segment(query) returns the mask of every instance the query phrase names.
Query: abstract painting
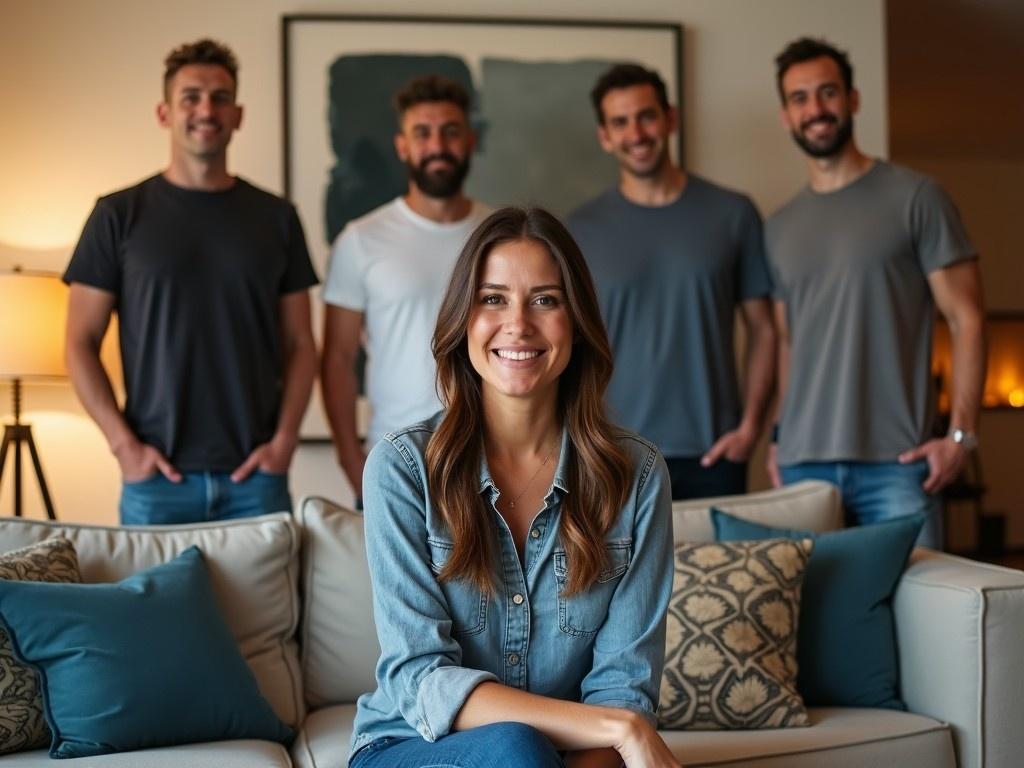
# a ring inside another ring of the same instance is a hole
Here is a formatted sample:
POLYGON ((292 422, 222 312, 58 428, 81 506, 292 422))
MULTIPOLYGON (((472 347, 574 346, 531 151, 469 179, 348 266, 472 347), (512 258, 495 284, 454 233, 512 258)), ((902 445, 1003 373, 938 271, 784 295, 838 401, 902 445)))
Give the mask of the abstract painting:
MULTIPOLYGON (((682 106, 682 27, 677 24, 649 22, 388 16, 288 15, 282 23, 285 194, 298 206, 315 265, 323 278, 331 244, 348 222, 405 192, 408 172, 395 154, 393 142, 397 121, 392 104, 393 94, 415 76, 439 73, 462 84, 472 96, 470 120, 479 137, 465 191, 493 207, 505 204, 539 204, 562 216, 615 182, 616 163, 599 148, 595 133, 596 119, 588 95, 598 76, 615 62, 636 62, 657 70, 668 86, 671 101, 682 106)), ((302 432, 305 438, 326 437, 328 433, 319 403, 311 404, 302 432)), ((677 157, 682 150, 682 129, 672 144, 677 157)))

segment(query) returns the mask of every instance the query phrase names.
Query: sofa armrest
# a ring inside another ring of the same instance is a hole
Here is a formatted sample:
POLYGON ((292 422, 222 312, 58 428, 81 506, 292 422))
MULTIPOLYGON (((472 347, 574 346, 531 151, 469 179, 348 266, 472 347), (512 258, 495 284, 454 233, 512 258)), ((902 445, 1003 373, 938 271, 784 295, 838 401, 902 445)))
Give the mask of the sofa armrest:
POLYGON ((1019 765, 1024 751, 1024 698, 1024 667, 1021 650, 1024 637, 1024 572, 993 566, 920 548, 915 550, 893 598, 899 653, 902 696, 910 710, 951 724, 960 768, 1008 768, 1019 765))

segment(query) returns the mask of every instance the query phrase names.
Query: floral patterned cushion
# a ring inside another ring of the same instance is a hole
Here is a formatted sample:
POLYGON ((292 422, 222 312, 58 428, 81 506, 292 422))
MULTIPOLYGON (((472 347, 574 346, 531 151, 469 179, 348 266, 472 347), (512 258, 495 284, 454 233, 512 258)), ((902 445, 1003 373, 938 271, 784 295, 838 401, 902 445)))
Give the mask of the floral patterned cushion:
POLYGON ((681 543, 676 545, 673 592, 668 611, 665 667, 660 694, 659 721, 662 728, 699 730, 777 728, 807 726, 809 722, 802 698, 796 690, 796 644, 801 586, 813 543, 809 539, 706 543, 681 543))
MULTIPOLYGON (((19 663, 14 657, 8 633, 0 626, 0 754, 47 746, 51 739, 50 731, 44 719, 41 695, 35 671, 19 663)), ((64 538, 53 538, 34 545, 0 555, 0 580, 77 583, 81 580, 76 552, 71 542, 64 538)))

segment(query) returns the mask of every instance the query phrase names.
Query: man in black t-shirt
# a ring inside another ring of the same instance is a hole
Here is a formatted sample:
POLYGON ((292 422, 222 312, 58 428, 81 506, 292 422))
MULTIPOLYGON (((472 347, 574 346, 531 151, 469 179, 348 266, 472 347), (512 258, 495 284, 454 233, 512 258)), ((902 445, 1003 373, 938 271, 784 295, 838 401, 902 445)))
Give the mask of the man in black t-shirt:
POLYGON ((317 282, 294 206, 227 173, 226 149, 243 116, 236 99, 237 65, 231 50, 209 39, 176 48, 166 59, 163 100, 157 107, 158 121, 171 135, 171 159, 165 171, 134 186, 98 199, 63 278, 70 284, 66 361, 77 394, 106 437, 122 471, 121 523, 184 523, 243 516, 290 509, 287 475, 316 368, 308 289, 317 282), (99 357, 100 343, 114 311, 118 312, 126 397, 124 412, 119 409, 99 357))

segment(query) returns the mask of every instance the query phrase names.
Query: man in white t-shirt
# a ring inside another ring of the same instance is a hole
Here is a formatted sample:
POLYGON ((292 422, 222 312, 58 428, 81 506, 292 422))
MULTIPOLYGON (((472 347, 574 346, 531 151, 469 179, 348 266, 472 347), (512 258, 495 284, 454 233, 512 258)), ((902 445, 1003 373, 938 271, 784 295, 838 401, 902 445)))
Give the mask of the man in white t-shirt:
POLYGON ((441 407, 434 386, 435 368, 430 346, 437 313, 454 264, 465 241, 490 210, 467 197, 462 191, 476 139, 468 120, 469 97, 459 83, 434 75, 414 79, 394 97, 400 126, 394 142, 398 157, 409 167, 408 193, 347 224, 333 246, 324 291, 326 305, 322 376, 323 395, 338 460, 359 499, 366 452, 356 430, 357 381, 354 366, 364 331, 367 350, 367 393, 372 413, 366 445, 372 446, 385 433, 424 419, 441 407))

